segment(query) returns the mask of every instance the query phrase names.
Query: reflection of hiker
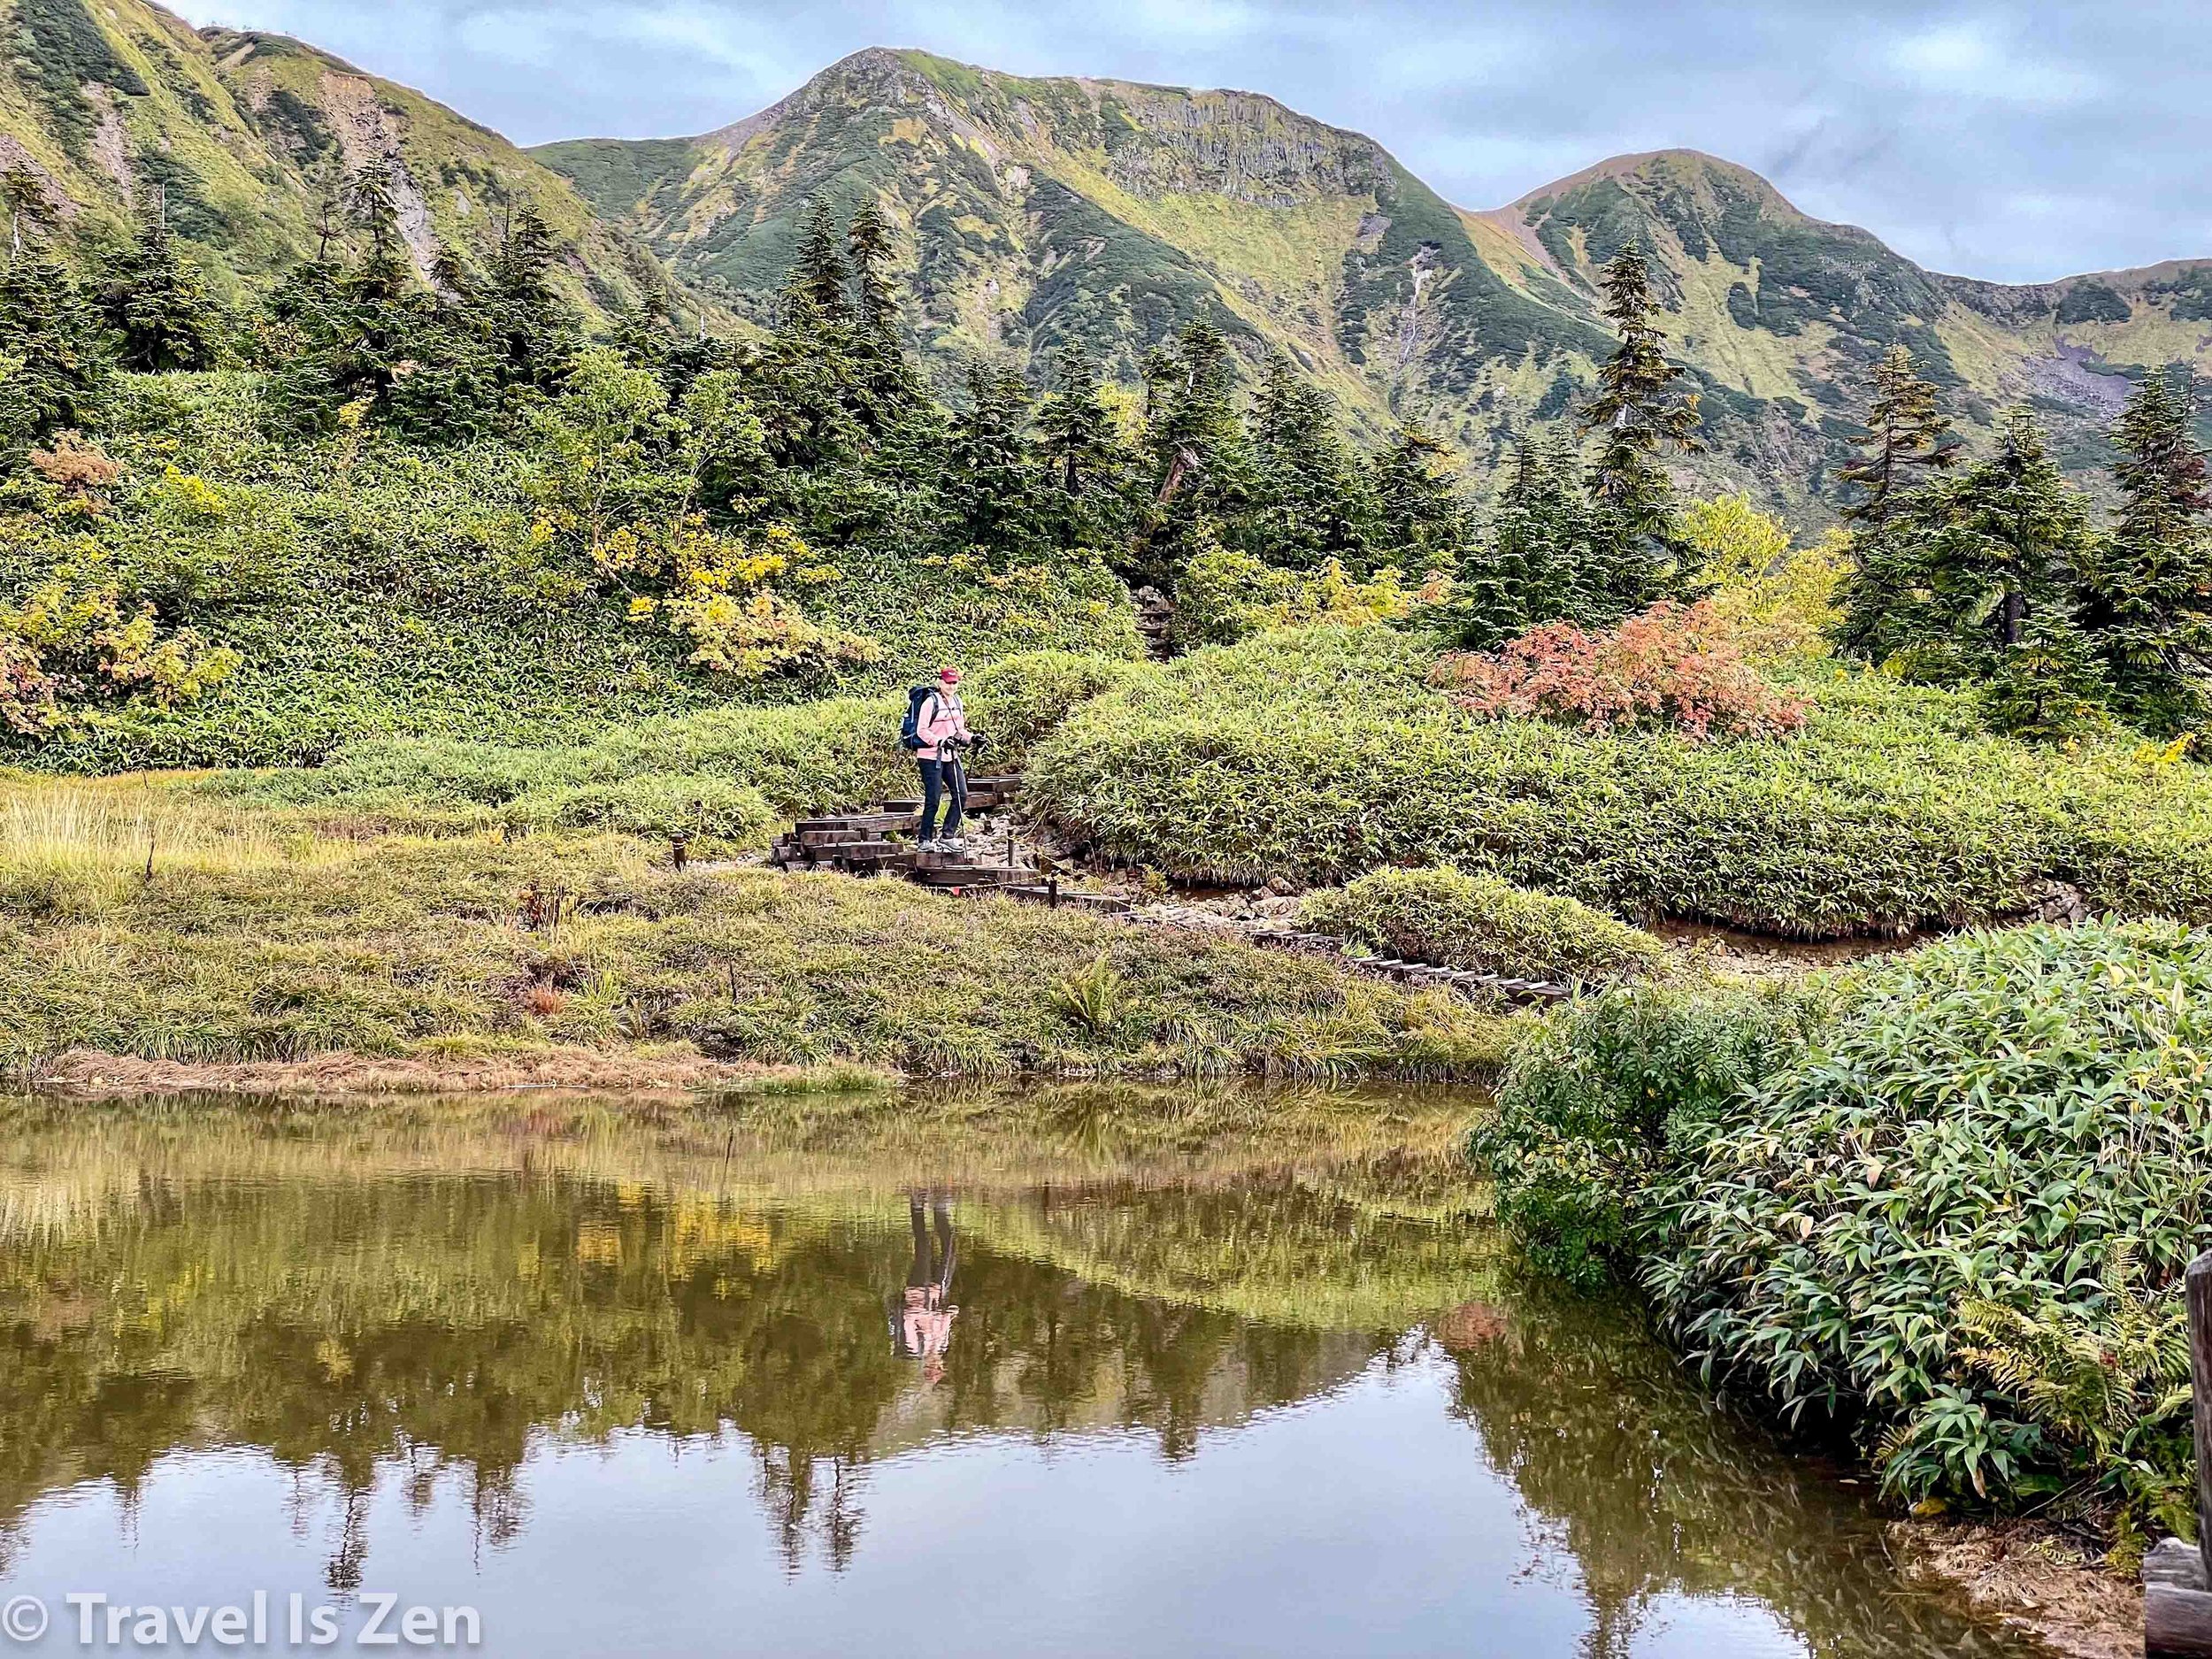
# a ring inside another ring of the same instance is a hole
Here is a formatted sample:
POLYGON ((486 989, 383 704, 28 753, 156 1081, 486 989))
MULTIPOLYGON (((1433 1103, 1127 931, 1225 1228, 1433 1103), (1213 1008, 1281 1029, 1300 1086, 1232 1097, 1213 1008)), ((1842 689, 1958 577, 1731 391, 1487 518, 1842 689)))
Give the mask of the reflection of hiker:
POLYGON ((960 757, 960 745, 981 743, 970 731, 957 688, 961 677, 956 668, 942 667, 933 687, 916 687, 911 695, 902 742, 916 754, 925 796, 918 843, 922 850, 959 851, 966 795, 965 778, 960 757), (947 808, 941 841, 937 834, 941 804, 947 808))
POLYGON ((957 1255, 947 1199, 938 1194, 929 1198, 930 1217, 926 1223, 924 1194, 910 1194, 910 1216, 914 1253, 902 1294, 890 1310, 890 1326, 895 1351, 902 1357, 923 1360, 925 1380, 933 1384, 944 1375, 944 1359, 958 1309, 948 1302, 957 1255))

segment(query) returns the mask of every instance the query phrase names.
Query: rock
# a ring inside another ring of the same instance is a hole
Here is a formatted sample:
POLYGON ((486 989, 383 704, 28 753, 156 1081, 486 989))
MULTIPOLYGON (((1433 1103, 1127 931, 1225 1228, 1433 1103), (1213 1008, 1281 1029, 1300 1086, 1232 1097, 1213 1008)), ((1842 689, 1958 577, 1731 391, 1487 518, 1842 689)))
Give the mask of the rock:
POLYGON ((1297 887, 1287 877, 1279 874, 1270 879, 1266 885, 1268 892, 1278 897, 1288 897, 1296 895, 1297 887))
POLYGON ((2087 918, 2089 909, 2085 896, 2078 887, 2062 881, 2054 881, 2047 884, 2035 895, 2028 913, 2030 919, 2077 926, 2087 918))

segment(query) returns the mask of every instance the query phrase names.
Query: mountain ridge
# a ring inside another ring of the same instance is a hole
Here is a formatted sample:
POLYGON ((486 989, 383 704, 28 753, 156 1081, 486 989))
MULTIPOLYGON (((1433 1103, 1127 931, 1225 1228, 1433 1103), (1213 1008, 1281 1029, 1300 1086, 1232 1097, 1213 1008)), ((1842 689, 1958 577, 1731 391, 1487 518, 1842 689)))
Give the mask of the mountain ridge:
POLYGON ((0 62, 0 163, 35 178, 52 238, 63 253, 83 261, 127 237, 144 188, 159 187, 165 211, 186 251, 222 291, 235 297, 315 250, 321 204, 342 174, 380 153, 395 162, 395 191, 410 257, 426 275, 442 243, 480 260, 488 257, 505 209, 526 202, 547 219, 568 251, 555 280, 586 311, 600 313, 638 293, 641 266, 567 183, 488 127, 434 100, 287 35, 214 27, 199 30, 149 0, 12 0, 18 39, 32 50, 0 62))
POLYGON ((528 200, 566 248, 561 283, 586 311, 605 317, 658 288, 719 327, 771 324, 809 202, 879 205, 891 225, 906 333, 949 390, 973 356, 1013 362, 1041 384, 1056 349, 1079 344, 1125 384, 1138 381, 1146 352, 1201 315, 1220 326, 1249 370, 1277 351, 1335 396, 1354 431, 1371 442, 1409 419, 1448 440, 1490 485, 1517 434, 1571 413, 1613 343, 1597 303, 1596 268, 1628 239, 1647 248, 1676 355, 1703 396, 1709 451, 1682 467, 1695 487, 1744 488, 1809 522, 1827 517, 1875 361, 1893 344, 1911 348, 1971 439, 2015 401, 2038 408, 2069 470, 2093 478, 2106 456, 2102 428, 2131 380, 2171 360, 2200 365, 2211 352, 2212 257, 2014 285, 1925 270, 1861 227, 1812 219, 1751 168, 1682 147, 1608 157, 1494 209, 1449 204, 1371 136, 1306 116, 1263 93, 1079 76, 1018 77, 906 48, 855 51, 763 109, 693 138, 565 140, 522 151, 466 116, 286 35, 190 26, 142 0, 9 0, 44 56, 0 64, 0 163, 27 161, 44 181, 65 250, 87 257, 126 233, 136 180, 160 180, 188 250, 232 293, 247 293, 314 249, 317 191, 373 150, 399 161, 403 227, 419 270, 445 244, 482 258, 508 204, 528 200))
POLYGON ((1861 227, 1813 219, 1750 167, 1686 147, 1609 156, 1494 209, 1449 204, 1372 139, 1240 88, 1188 89, 1087 76, 1021 78, 914 51, 876 47, 848 56, 765 108, 695 139, 565 142, 533 150, 688 280, 764 320, 804 204, 819 195, 847 210, 865 196, 886 209, 900 241, 915 343, 948 367, 966 355, 1010 355, 1036 371, 1056 346, 1077 340, 1128 380, 1145 351, 1190 315, 1212 314, 1249 359, 1279 349, 1336 395, 1355 426, 1371 436, 1404 418, 1434 426, 1479 464, 1494 467, 1512 434, 1569 411, 1611 344, 1596 303, 1595 267, 1632 236, 1647 246, 1679 357, 1704 395, 1711 452, 1684 468, 1699 484, 1746 488, 1810 519, 1826 516, 1873 362, 1905 343, 1950 395, 1969 436, 2018 400, 2037 405, 2071 469, 2091 475, 2102 461, 2101 426, 2132 377, 2172 358, 2197 362, 2212 345, 2181 326, 2212 311, 2212 261, 2192 261, 2014 285, 1925 270, 1861 227), (613 185, 637 142, 656 146, 634 189, 613 185))

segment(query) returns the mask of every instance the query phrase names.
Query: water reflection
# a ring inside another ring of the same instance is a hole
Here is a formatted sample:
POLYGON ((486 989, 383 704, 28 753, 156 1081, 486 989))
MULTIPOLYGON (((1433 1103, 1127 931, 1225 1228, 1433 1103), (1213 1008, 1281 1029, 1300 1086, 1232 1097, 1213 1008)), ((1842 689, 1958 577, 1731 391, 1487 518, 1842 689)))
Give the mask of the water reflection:
POLYGON ((957 1254, 947 1194, 915 1193, 908 1196, 913 1254, 902 1293, 891 1307, 890 1320, 895 1349, 902 1357, 921 1361, 923 1379, 933 1385, 945 1375, 944 1357, 959 1310, 950 1299, 957 1254), (926 1203, 930 1220, 924 1220, 926 1203))
MULTIPOLYGON (((1087 1094, 1039 1103, 997 1097, 697 1111, 426 1105, 340 1115, 231 1108, 17 1110, 0 1154, 0 1580, 47 1586, 111 1557, 115 1528, 171 1549, 177 1494, 226 1517, 250 1585, 302 1568, 339 1593, 462 1564, 476 1594, 521 1573, 535 1594, 616 1605, 689 1538, 722 1540, 690 1586, 778 1651, 851 1651, 950 1575, 1007 1586, 944 1628, 974 1649, 1071 1651, 1458 1651, 1478 1611, 1502 1652, 1627 1654, 1690 1609, 1795 1650, 1842 1655, 2005 1649, 1890 1573, 1876 1521, 1705 1401, 1622 1309, 1555 1299, 1505 1276, 1455 1150, 1465 1102, 1087 1094), (284 1542, 250 1543, 268 1500, 227 1494, 248 1466, 282 1488, 284 1542), (1038 1117, 1080 1133, 1016 1132, 1038 1117)), ((573 1605, 535 1651, 604 1652, 573 1605)))

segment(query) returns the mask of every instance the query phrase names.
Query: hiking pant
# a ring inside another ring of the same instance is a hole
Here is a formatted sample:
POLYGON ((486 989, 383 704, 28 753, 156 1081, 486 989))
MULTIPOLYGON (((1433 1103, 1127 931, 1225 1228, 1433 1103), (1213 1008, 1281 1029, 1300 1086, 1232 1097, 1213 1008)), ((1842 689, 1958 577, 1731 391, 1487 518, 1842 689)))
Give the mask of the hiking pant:
POLYGON ((918 839, 925 841, 935 839, 941 803, 946 808, 943 833, 947 838, 957 837, 964 820, 966 793, 964 772, 957 757, 949 760, 919 759, 918 764, 924 791, 924 803, 918 839))

